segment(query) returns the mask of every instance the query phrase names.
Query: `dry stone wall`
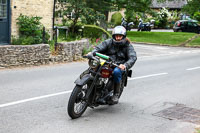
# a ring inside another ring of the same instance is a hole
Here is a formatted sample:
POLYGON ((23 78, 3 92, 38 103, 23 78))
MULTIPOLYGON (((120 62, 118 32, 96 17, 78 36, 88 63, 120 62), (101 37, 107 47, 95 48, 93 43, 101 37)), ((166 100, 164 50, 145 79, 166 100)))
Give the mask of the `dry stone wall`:
POLYGON ((58 48, 57 55, 52 56, 50 50, 50 48, 48 44, 44 44, 26 45, 6 45, 0 46, 0 68, 6 68, 22 66, 36 66, 46 64, 54 63, 69 62, 76 61, 82 58, 82 52, 84 47, 88 47, 89 45, 89 41, 86 39, 83 40, 71 42, 66 42, 60 43, 58 44, 58 48))
POLYGON ((58 52, 56 56, 52 56, 52 60, 50 61, 55 62, 66 62, 66 61, 68 62, 80 60, 82 57, 82 52, 84 47, 89 47, 89 41, 86 39, 82 39, 84 40, 70 42, 66 42, 58 43, 57 45, 58 51, 56 52, 58 52))
POLYGON ((29 45, 25 46, 21 45, 12 45, 0 46, 0 67, 8 67, 25 66, 38 65, 45 64, 49 64, 49 59, 50 55, 49 46, 48 44, 41 44, 37 45, 29 45))

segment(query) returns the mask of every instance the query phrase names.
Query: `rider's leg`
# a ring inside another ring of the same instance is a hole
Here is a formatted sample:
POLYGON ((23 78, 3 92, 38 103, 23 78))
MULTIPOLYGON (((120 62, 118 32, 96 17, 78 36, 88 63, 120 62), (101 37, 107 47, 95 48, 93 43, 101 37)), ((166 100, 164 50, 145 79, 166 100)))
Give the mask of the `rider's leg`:
POLYGON ((122 72, 120 68, 116 67, 113 72, 114 80, 114 94, 112 98, 112 99, 114 103, 118 103, 120 91, 120 84, 122 77, 122 72))

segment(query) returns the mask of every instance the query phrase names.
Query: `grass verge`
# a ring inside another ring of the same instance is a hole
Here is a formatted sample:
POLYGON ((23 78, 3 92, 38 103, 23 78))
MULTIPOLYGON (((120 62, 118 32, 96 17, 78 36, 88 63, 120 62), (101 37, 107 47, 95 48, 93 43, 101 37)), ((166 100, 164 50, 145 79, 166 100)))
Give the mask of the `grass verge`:
POLYGON ((178 46, 182 44, 197 34, 193 33, 177 32, 141 32, 131 31, 127 33, 127 37, 133 42, 139 42, 148 43, 152 43, 164 45, 178 46))
MULTIPOLYGON (((195 39, 187 44, 187 46, 196 47, 200 47, 200 36, 199 34, 198 38, 195 39)), ((199 133, 200 133, 200 132, 199 131, 199 133)))

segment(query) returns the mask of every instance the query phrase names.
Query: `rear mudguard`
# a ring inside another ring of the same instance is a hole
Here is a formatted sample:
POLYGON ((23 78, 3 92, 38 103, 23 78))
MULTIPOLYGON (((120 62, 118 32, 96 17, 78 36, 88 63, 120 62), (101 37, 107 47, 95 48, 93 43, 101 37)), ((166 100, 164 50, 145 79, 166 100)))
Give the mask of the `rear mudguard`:
POLYGON ((80 85, 81 86, 87 83, 87 81, 91 80, 91 81, 95 78, 89 74, 87 74, 85 75, 81 78, 80 77, 75 80, 77 81, 73 82, 77 85, 80 85))

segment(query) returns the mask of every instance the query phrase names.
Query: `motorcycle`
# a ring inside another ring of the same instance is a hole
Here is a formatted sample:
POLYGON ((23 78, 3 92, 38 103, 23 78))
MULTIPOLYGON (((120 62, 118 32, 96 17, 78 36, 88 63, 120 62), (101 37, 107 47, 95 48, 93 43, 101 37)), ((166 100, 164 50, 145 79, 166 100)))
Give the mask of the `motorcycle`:
POLYGON ((130 31, 132 27, 134 24, 133 22, 129 22, 129 23, 124 20, 126 19, 122 18, 121 26, 122 26, 128 31, 130 31))
MULTIPOLYGON (((114 91, 114 84, 112 72, 115 67, 119 66, 107 56, 99 53, 95 53, 95 55, 91 55, 85 56, 83 57, 89 59, 88 64, 89 64, 89 68, 82 73, 77 79, 75 82, 75 86, 73 90, 69 99, 68 106, 68 112, 69 116, 73 119, 78 118, 84 113, 87 108, 88 107, 92 108, 96 107, 100 105, 113 105, 113 103, 111 99, 113 95, 114 91)), ((120 89, 120 93, 119 97, 120 97, 122 93, 124 88, 127 84, 127 78, 132 76, 132 70, 127 70, 123 72, 122 77, 120 89)))
POLYGON ((138 31, 151 31, 151 30, 154 26, 154 24, 155 20, 151 20, 150 22, 144 23, 143 22, 141 19, 138 26, 138 31))

